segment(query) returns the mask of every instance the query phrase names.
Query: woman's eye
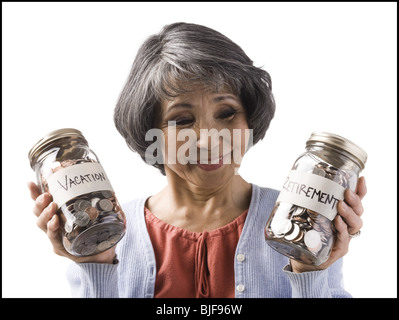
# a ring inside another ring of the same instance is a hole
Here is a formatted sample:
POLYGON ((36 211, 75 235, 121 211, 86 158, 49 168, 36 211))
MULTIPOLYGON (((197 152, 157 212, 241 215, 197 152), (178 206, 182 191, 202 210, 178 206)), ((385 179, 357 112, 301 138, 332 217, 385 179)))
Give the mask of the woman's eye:
POLYGON ((175 122, 176 120, 176 125, 184 126, 185 125, 191 124, 193 121, 193 119, 187 118, 182 118, 180 119, 176 119, 175 122))
POLYGON ((232 118, 231 119, 235 116, 236 112, 235 110, 230 110, 222 112, 219 116, 220 119, 228 119, 232 118))

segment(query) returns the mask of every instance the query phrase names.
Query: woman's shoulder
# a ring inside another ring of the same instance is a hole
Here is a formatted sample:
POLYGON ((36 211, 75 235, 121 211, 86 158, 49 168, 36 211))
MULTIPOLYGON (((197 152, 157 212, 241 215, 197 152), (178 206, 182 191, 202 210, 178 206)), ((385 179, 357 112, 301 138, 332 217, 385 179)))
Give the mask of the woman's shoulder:
POLYGON ((140 213, 144 214, 144 207, 145 203, 149 196, 145 196, 141 197, 138 197, 128 201, 121 204, 122 209, 124 212, 126 216, 126 218, 134 216, 140 213))
POLYGON ((252 184, 253 188, 252 195, 253 201, 257 202, 261 205, 270 205, 271 203, 273 206, 277 199, 280 192, 281 191, 272 188, 259 186, 255 184, 252 184))

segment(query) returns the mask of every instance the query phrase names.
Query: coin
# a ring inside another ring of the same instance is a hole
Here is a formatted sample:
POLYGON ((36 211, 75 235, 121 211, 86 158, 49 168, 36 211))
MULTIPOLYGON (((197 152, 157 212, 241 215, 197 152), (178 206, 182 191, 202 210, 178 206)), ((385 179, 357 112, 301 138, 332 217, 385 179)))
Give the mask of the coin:
POLYGON ((293 224, 293 227, 290 233, 287 234, 283 237, 288 241, 293 241, 299 239, 302 235, 300 234, 304 232, 299 228, 300 227, 296 224, 293 224))
POLYGON ((279 219, 273 220, 271 226, 272 232, 276 235, 283 235, 289 232, 293 226, 290 220, 288 219, 286 219, 282 218, 284 219, 279 219))
POLYGON ((61 166, 64 168, 69 167, 75 164, 75 161, 73 160, 65 160, 61 162, 61 166))
POLYGON ((77 250, 81 255, 86 256, 93 254, 96 251, 97 247, 96 243, 92 242, 88 243, 85 243, 81 244, 77 250))
POLYGON ((121 234, 120 233, 116 233, 112 235, 108 238, 108 242, 109 241, 114 244, 115 243, 119 241, 121 237, 121 234))
POLYGON ((86 208, 84 212, 88 214, 91 221, 95 221, 93 220, 97 219, 98 215, 99 215, 99 211, 94 207, 90 207, 86 208))
POLYGON ((80 211, 76 211, 74 215, 76 219, 75 222, 78 226, 85 226, 89 223, 90 219, 89 215, 85 212, 80 211))
POLYGON ((98 204, 101 199, 99 197, 95 197, 91 199, 91 206, 93 207, 97 207, 98 204))
POLYGON ((113 208, 113 203, 108 199, 103 199, 101 200, 100 200, 98 204, 101 210, 106 211, 111 211, 113 208))
POLYGON ((113 214, 113 212, 111 213, 106 215, 105 214, 101 220, 102 224, 103 223, 118 222, 118 220, 117 216, 113 214))
POLYGON ((73 241, 80 233, 81 231, 82 233, 82 227, 80 227, 76 225, 75 225, 72 231, 71 232, 66 234, 67 238, 71 241, 73 241))
POLYGON ((107 240, 106 240, 104 241, 103 241, 96 246, 96 249, 99 251, 104 251, 110 248, 111 246, 112 248, 113 243, 107 240))
POLYGON ((306 208, 301 207, 298 207, 295 209, 295 213, 294 211, 293 216, 300 216, 306 213, 306 208))
POLYGON ((313 170, 313 174, 318 175, 324 177, 325 175, 325 171, 323 169, 316 166, 313 170))
POLYGON ((308 220, 304 217, 300 216, 295 216, 291 219, 293 220, 301 223, 306 223, 307 221, 308 220))
POLYGON ((311 252, 316 253, 321 249, 322 245, 322 243, 320 233, 314 230, 311 230, 307 231, 304 237, 304 242, 307 247, 311 252))
POLYGON ((90 207, 91 207, 91 202, 83 199, 79 199, 74 202, 74 209, 75 211, 79 211, 83 212, 86 209, 90 207))
POLYGON ((109 199, 113 197, 113 193, 112 192, 107 190, 103 190, 102 192, 101 190, 102 195, 104 198, 108 198, 109 199))
POLYGON ((110 235, 110 231, 104 228, 104 230, 100 231, 97 235, 97 241, 101 242, 107 240, 110 235))

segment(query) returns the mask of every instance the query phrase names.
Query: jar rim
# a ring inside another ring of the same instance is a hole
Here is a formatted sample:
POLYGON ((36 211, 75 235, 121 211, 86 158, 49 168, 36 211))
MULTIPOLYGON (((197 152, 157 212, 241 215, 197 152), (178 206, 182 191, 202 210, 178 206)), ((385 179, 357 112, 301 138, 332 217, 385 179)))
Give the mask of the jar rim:
POLYGON ((348 139, 333 133, 318 131, 313 131, 305 146, 310 146, 317 142, 321 142, 327 145, 338 148, 350 154, 355 157, 358 161, 360 165, 362 170, 364 169, 366 161, 368 156, 366 152, 359 146, 348 139))
POLYGON ((33 170, 35 159, 39 156, 43 149, 55 141, 66 137, 73 138, 82 138, 86 141, 83 135, 79 130, 72 128, 62 128, 64 129, 59 129, 52 131, 48 133, 39 140, 31 149, 28 154, 29 161, 33 170))

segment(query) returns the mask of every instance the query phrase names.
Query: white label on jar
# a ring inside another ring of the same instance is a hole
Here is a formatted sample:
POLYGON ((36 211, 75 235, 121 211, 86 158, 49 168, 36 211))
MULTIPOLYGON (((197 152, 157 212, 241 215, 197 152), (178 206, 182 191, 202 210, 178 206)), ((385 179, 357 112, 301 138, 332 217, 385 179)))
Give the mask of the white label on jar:
POLYGON ((337 207, 339 200, 343 200, 345 188, 332 180, 310 173, 306 173, 295 170, 291 170, 283 186, 279 196, 276 202, 288 202, 317 212, 332 221, 335 217, 337 213, 337 207))
POLYGON ((53 197, 53 201, 56 202, 59 208, 68 201, 80 195, 101 190, 106 190, 113 191, 112 187, 101 164, 99 163, 83 163, 68 167, 56 172, 46 179, 47 180, 49 191, 53 197))

